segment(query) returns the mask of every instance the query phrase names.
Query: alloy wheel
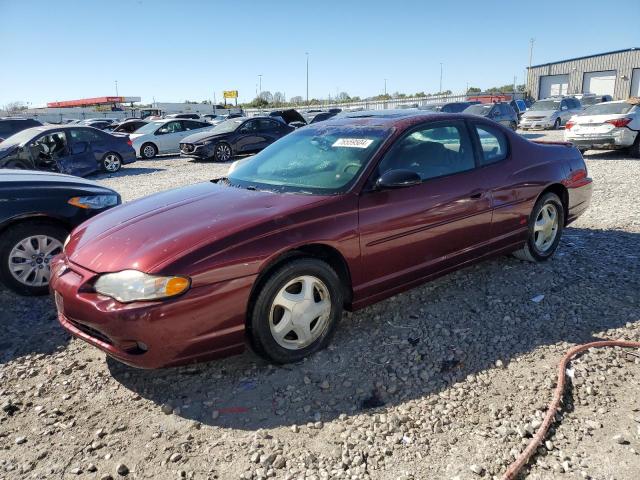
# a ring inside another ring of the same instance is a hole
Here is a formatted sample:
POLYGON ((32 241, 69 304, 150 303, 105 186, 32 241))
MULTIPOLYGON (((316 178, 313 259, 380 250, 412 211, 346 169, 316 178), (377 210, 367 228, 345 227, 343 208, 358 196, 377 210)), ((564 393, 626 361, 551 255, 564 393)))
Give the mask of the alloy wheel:
POLYGON ((230 159, 231 155, 231 150, 229 146, 225 144, 222 144, 217 146, 216 151, 216 156, 218 160, 223 161, 227 161, 230 159))
POLYGON ((121 166, 121 162, 119 157, 114 154, 107 154, 104 159, 104 166, 106 171, 111 172, 115 172, 119 170, 121 166))
POLYGON ((269 327, 274 340, 282 347, 291 350, 298 350, 309 346, 323 334, 329 323, 331 312, 331 300, 328 288, 320 278, 309 275, 304 275, 293 279, 280 289, 273 300, 269 317, 269 327))
POLYGON ((147 158, 152 158, 154 155, 155 157, 155 151, 154 147, 150 145, 146 145, 143 150, 144 157, 147 158))
POLYGON ((558 232, 558 213, 555 205, 551 203, 546 203, 542 208, 539 213, 534 225, 534 241, 536 248, 539 252, 544 253, 549 250, 553 244, 558 232))
POLYGON ((48 285, 50 273, 50 262, 53 257, 62 251, 63 247, 62 243, 58 239, 45 235, 35 235, 23 239, 13 247, 9 255, 9 269, 12 275, 16 280, 24 285, 31 287, 40 287, 48 285))

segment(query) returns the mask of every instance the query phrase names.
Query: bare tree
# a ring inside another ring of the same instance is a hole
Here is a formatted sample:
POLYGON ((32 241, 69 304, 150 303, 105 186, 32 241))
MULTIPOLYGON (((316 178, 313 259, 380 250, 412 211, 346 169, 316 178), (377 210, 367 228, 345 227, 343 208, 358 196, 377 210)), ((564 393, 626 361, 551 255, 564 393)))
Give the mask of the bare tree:
POLYGON ((337 100, 341 102, 345 102, 350 100, 350 97, 347 92, 340 92, 337 96, 337 100))
POLYGON ((273 94, 273 103, 279 105, 285 103, 285 97, 283 93, 278 91, 273 94))
POLYGON ((290 102, 293 104, 301 104, 305 101, 304 100, 302 96, 294 96, 290 98, 290 102))
POLYGON ((273 102, 273 96, 271 92, 269 91, 264 91, 260 93, 259 97, 264 101, 271 103, 273 102))
POLYGON ((8 112, 12 113, 27 109, 27 107, 25 103, 21 101, 15 101, 4 105, 3 109, 8 112))

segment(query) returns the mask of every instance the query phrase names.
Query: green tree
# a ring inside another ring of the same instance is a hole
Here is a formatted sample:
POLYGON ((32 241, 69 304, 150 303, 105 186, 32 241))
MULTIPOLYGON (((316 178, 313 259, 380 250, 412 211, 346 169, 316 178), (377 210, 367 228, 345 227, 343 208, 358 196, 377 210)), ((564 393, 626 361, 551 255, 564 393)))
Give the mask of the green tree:
POLYGON ((466 93, 469 94, 475 93, 479 93, 483 91, 480 88, 476 87, 469 87, 466 93))

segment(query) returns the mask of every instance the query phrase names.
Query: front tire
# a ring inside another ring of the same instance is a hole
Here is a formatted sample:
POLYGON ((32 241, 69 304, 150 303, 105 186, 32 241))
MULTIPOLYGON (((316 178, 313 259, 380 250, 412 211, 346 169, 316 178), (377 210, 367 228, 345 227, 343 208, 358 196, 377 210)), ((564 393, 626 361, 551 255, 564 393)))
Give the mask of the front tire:
POLYGON ((53 257, 62 251, 64 242, 68 232, 60 226, 39 222, 28 222, 11 227, 3 233, 0 239, 0 278, 6 286, 15 292, 22 295, 43 295, 48 293, 48 288, 50 272, 50 262, 53 257))
POLYGON ((140 149, 140 154, 143 159, 151 159, 155 157, 158 153, 158 148, 152 143, 148 142, 148 143, 143 144, 140 149))
POLYGON ((220 143, 216 145, 214 152, 214 161, 221 162, 225 162, 229 161, 232 157, 232 152, 231 147, 228 143, 224 142, 220 142, 220 143))
POLYGON ((122 159, 118 154, 113 152, 108 152, 110 153, 105 154, 101 161, 101 168, 103 172, 110 173, 116 173, 121 169, 122 165, 122 159))
POLYGON ((536 203, 529 219, 529 233, 527 241, 522 249, 513 253, 518 259, 534 262, 540 262, 545 261, 552 257, 557 249, 560 241, 564 226, 565 216, 564 206, 558 196, 553 193, 549 192, 541 197, 536 203))
POLYGON ((291 261, 271 274, 259 292, 250 315, 250 335, 255 351, 275 363, 286 363, 297 362, 317 351, 326 347, 334 333, 343 311, 343 287, 335 271, 323 261, 310 258, 302 258, 291 261))
POLYGON ((552 128, 553 130, 557 130, 560 129, 561 125, 561 119, 559 118, 557 118, 554 123, 553 127, 552 128))

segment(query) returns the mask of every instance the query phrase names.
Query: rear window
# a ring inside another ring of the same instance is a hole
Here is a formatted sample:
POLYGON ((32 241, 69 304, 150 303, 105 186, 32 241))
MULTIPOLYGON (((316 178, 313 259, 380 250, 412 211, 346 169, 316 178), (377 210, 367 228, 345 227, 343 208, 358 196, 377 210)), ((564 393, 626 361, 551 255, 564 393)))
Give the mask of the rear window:
POLYGON ((634 107, 634 105, 625 102, 617 103, 605 102, 607 103, 602 103, 591 106, 585 109, 582 115, 594 115, 617 114, 625 114, 631 111, 634 107))

